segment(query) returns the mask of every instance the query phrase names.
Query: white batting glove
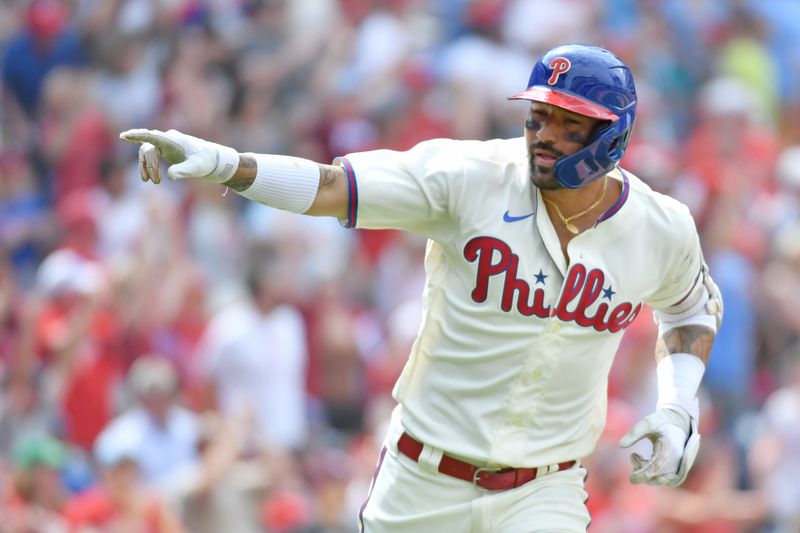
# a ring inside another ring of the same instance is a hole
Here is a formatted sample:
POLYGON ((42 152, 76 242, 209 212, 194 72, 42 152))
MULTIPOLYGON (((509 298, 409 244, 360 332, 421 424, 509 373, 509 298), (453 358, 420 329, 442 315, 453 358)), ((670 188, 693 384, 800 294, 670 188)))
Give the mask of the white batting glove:
POLYGON ((633 468, 630 480, 633 484, 645 483, 649 485, 663 485, 675 487, 681 484, 686 478, 699 450, 700 438, 697 428, 697 419, 692 417, 681 408, 661 408, 640 421, 620 440, 620 447, 627 448, 645 438, 651 441, 653 448, 651 458, 645 459, 637 453, 630 455, 633 468))
POLYGON ((151 181, 157 184, 161 182, 159 163, 160 157, 170 164, 167 174, 170 180, 196 178, 216 183, 223 183, 231 178, 238 168, 239 162, 239 154, 235 149, 214 143, 171 129, 166 132, 144 129, 131 129, 120 134, 120 139, 131 142, 142 143, 139 150, 139 160, 140 174, 143 181, 151 181))

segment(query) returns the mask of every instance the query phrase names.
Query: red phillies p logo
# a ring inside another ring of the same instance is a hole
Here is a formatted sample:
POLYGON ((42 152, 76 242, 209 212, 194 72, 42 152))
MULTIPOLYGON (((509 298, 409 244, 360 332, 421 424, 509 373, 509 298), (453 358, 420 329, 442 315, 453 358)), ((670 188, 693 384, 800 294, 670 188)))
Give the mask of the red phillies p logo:
POLYGON ((548 80, 548 85, 553 85, 557 82, 560 75, 567 72, 571 67, 571 63, 567 58, 563 57, 557 57, 552 59, 549 65, 551 69, 553 69, 552 73, 548 80))

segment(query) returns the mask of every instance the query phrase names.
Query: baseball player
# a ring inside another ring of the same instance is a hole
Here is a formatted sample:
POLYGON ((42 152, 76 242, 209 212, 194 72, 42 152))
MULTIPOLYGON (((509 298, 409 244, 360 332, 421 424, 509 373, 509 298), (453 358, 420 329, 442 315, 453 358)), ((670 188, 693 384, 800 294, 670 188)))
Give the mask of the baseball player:
POLYGON ((169 179, 196 178, 223 184, 249 199, 292 212, 336 217, 347 227, 405 229, 428 237, 423 318, 419 333, 393 395, 397 403, 375 474, 359 517, 359 527, 366 532, 584 532, 589 524, 581 459, 591 453, 605 422, 608 372, 624 331, 647 303, 653 310, 661 333, 655 350, 659 398, 654 412, 635 425, 620 443, 624 448, 646 438, 654 445, 648 458, 633 453, 631 482, 675 486, 684 482, 699 447, 697 392, 722 314, 722 299, 704 264, 695 226, 686 206, 656 192, 618 165, 625 151, 635 119, 637 100, 631 72, 616 56, 601 48, 568 44, 551 50, 537 59, 526 90, 510 98, 530 101, 522 138, 489 141, 429 140, 405 152, 381 150, 345 155, 329 166, 294 157, 245 153, 174 131, 128 130, 120 138, 139 143, 142 179, 160 183, 159 158, 169 163, 169 179))

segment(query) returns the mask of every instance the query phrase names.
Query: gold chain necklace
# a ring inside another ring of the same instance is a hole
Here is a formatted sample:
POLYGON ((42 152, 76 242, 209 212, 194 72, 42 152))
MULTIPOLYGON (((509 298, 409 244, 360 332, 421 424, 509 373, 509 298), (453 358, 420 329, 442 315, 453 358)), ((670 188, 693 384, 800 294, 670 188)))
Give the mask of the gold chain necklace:
POLYGON ((608 180, 608 175, 605 175, 603 184, 602 191, 599 197, 595 202, 585 209, 578 213, 565 218, 560 209, 556 203, 551 200, 544 197, 542 198, 553 206, 557 214, 568 231, 569 231, 573 234, 578 234, 579 230, 571 221, 583 216, 597 207, 602 201, 606 195, 608 180))

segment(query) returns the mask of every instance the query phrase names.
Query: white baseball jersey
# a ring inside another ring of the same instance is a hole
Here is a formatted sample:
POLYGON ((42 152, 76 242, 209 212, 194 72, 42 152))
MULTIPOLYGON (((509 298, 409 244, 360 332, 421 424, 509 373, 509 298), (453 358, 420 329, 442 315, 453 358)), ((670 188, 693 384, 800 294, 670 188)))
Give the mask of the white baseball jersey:
POLYGON ((689 210, 673 199, 657 193, 628 172, 616 170, 610 176, 622 181, 622 196, 593 226, 570 241, 568 265, 539 191, 530 180, 525 139, 481 141, 429 140, 406 152, 383 150, 351 154, 340 159, 347 172, 350 190, 349 225, 364 228, 392 228, 408 230, 428 237, 423 317, 418 337, 394 390, 404 428, 422 442, 478 464, 531 467, 578 459, 591 453, 605 422, 608 373, 625 328, 631 324, 645 303, 656 309, 676 304, 695 284, 703 262, 698 237, 689 210))

